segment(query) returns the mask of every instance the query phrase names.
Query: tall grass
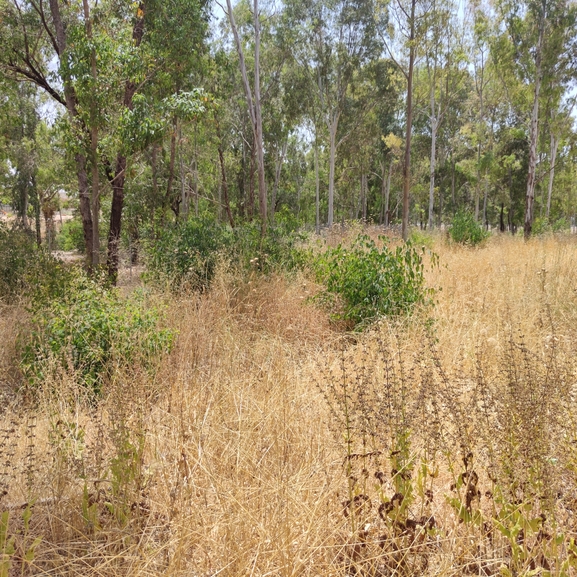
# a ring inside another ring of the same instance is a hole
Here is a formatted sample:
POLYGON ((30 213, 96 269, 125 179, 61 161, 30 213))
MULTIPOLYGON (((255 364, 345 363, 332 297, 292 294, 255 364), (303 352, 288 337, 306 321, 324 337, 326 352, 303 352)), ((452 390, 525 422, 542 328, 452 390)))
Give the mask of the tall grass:
POLYGON ((14 574, 103 575, 335 575, 433 575, 573 575, 577 452, 577 423, 575 411, 577 286, 576 247, 571 241, 552 238, 527 242, 509 238, 492 238, 480 249, 434 244, 441 266, 427 273, 429 286, 440 287, 433 312, 402 323, 384 320, 365 334, 344 335, 335 331, 325 313, 307 302, 318 289, 306 276, 241 279, 218 269, 212 288, 204 294, 171 298, 166 322, 179 333, 175 346, 154 375, 141 366, 114 366, 97 405, 65 370, 47 371, 47 379, 35 393, 16 389, 18 373, 11 344, 24 317, 16 306, 4 308, 0 321, 0 366, 7 375, 0 384, 6 401, 0 410, 0 565, 14 574))

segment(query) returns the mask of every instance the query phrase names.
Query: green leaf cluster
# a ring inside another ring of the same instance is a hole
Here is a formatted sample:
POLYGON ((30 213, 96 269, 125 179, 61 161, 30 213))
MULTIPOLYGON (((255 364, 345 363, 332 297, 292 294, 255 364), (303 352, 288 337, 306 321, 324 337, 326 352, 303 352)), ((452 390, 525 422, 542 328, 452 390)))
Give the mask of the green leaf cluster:
MULTIPOLYGON (((357 237, 349 248, 342 245, 328 250, 316 258, 314 264, 317 280, 325 285, 325 290, 317 297, 332 310, 335 319, 346 321, 358 329, 383 316, 396 316, 408 314, 419 304, 431 303, 432 290, 425 287, 423 254, 409 242, 391 249, 385 236, 378 239, 383 243, 381 249, 368 235, 362 234, 357 237)), ((436 254, 432 260, 436 262, 436 254)))
POLYGON ((170 286, 172 290, 206 290, 214 277, 219 259, 237 265, 241 270, 269 273, 276 269, 286 271, 304 266, 307 258, 299 246, 306 236, 292 229, 291 223, 281 221, 278 225, 269 227, 267 235, 262 237, 260 223, 248 223, 233 229, 210 218, 198 217, 165 229, 160 234, 146 242, 147 266, 149 280, 170 286))
POLYGON ((80 272, 76 272, 72 277, 66 292, 57 299, 38 299, 33 303, 32 316, 33 329, 29 334, 21 336, 21 362, 24 373, 32 384, 40 384, 50 371, 63 369, 72 372, 81 384, 97 394, 115 366, 139 366, 152 370, 158 358, 170 350, 175 336, 172 330, 158 328, 161 321, 161 311, 149 303, 144 292, 136 292, 125 299, 114 289, 108 288, 80 272))
POLYGON ((0 222, 0 300, 11 302, 23 297, 34 297, 40 293, 56 295, 61 293, 66 282, 67 272, 62 262, 52 256, 48 252, 37 245, 31 233, 20 228, 10 229, 0 222))
POLYGON ((450 236, 453 241, 459 244, 474 246, 478 245, 485 241, 490 235, 489 231, 485 231, 481 225, 477 222, 472 214, 468 212, 460 211, 453 218, 450 230, 450 236))

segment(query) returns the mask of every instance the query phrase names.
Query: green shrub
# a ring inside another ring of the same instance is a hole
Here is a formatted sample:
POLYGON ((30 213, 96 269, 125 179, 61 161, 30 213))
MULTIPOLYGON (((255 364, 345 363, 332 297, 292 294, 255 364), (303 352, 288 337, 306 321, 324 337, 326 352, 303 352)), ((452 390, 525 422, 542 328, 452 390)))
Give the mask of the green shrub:
POLYGON ((247 270, 258 270, 265 273, 269 273, 273 271, 290 271, 302 267, 306 261, 305 253, 300 247, 306 238, 305 234, 295 230, 291 222, 282 221, 276 225, 268 227, 266 237, 261 235, 260 223, 250 223, 242 225, 234 230, 234 242, 228 251, 232 260, 238 263, 247 270))
POLYGON ((149 279, 169 285, 173 289, 189 288, 194 290, 207 288, 213 278, 219 256, 232 244, 232 235, 230 229, 209 218, 196 218, 164 229, 158 237, 145 243, 146 257, 149 279))
MULTIPOLYGON (((425 287, 422 253, 409 242, 394 249, 389 248, 387 237, 379 237, 384 246, 380 249, 368 235, 360 234, 349 249, 341 245, 318 256, 314 264, 317 280, 325 285, 325 290, 317 297, 333 311, 333 317, 338 320, 343 320, 359 328, 382 316, 395 316, 410 313, 416 305, 429 303, 433 292, 425 287)), ((438 257, 432 253, 434 264, 438 257)))
POLYGON ((81 383, 96 393, 100 391, 102 385, 114 365, 128 366, 136 363, 147 368, 152 368, 156 359, 171 348, 174 336, 173 331, 158 328, 161 316, 159 309, 148 305, 144 292, 136 292, 128 298, 122 298, 116 290, 107 288, 79 272, 72 279, 65 294, 56 299, 35 301, 32 310, 32 331, 24 337, 25 341, 22 346, 22 368, 32 385, 42 381, 47 371, 56 368, 72 369, 81 383))
POLYGON ((84 235, 82 223, 78 219, 73 219, 63 223, 61 230, 57 236, 56 240, 58 248, 65 251, 70 251, 77 250, 78 252, 85 253, 85 248, 84 235))
POLYGON ((453 218, 450 230, 450 236, 453 241, 460 244, 470 245, 473 246, 478 245, 484 241, 490 236, 489 232, 484 230, 482 226, 477 222, 472 214, 468 212, 458 212, 453 218))
POLYGON ((35 239, 31 234, 20 228, 11 229, 0 223, 0 299, 9 302, 22 297, 36 298, 40 294, 60 294, 65 290, 67 271, 65 265, 42 248, 37 246, 35 239))
POLYGON ((209 218, 198 218, 164 229, 156 239, 145 242, 149 279, 169 286, 174 290, 190 289, 195 290, 204 290, 209 286, 215 272, 218 261, 222 258, 244 270, 256 270, 266 273, 276 270, 290 270, 302 265, 305 261, 304 252, 297 247, 305 237, 293 230, 291 225, 283 222, 276 226, 269 227, 266 236, 262 237, 259 223, 248 223, 232 229, 209 218))
POLYGON ((550 234, 567 230, 570 228, 570 223, 564 219, 560 219, 556 221, 552 221, 545 217, 536 217, 533 223, 532 230, 533 235, 541 235, 550 234))

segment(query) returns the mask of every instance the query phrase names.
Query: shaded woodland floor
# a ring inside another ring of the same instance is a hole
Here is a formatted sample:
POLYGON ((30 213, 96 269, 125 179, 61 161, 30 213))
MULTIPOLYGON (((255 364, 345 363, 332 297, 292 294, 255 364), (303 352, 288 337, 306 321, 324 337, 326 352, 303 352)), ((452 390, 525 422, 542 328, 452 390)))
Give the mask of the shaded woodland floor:
POLYGON ((0 323, 0 387, 4 402, 0 415, 0 575, 185 575, 189 576, 406 575, 575 575, 577 486, 577 360, 577 244, 572 236, 530 240, 495 236, 481 248, 469 249, 433 240, 441 265, 426 274, 429 286, 438 288, 435 306, 402 321, 382 321, 363 334, 342 334, 309 299, 319 289, 306 275, 239 278, 220 270, 210 292, 177 297, 155 296, 167 309, 166 324, 178 330, 177 344, 154 376, 138 365, 114 371, 99 403, 90 402, 70 375, 59 373, 33 393, 17 390, 16 339, 24 314, 19 306, 3 306, 0 323))

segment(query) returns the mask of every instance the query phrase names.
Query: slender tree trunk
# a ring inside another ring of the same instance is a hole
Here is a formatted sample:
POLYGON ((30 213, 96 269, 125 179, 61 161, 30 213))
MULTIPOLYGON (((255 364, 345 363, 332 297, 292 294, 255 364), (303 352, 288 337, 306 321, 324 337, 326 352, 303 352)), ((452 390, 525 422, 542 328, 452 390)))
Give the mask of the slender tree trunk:
POLYGON ((549 180, 548 187, 547 206, 547 210, 546 215, 548 220, 550 217, 550 213, 552 194, 554 178, 556 158, 559 142, 559 138, 552 133, 551 136, 550 166, 549 180))
POLYGON ((389 227, 390 223, 390 193, 391 187, 392 167, 395 158, 391 157, 387 178, 387 181, 385 193, 385 226, 389 227))
POLYGON ((444 198, 443 192, 444 178, 442 178, 441 181, 439 188, 439 206, 438 223, 438 227, 442 229, 443 220, 444 198))
POLYGON ((235 226, 231 209, 229 199, 228 187, 227 182, 224 156, 221 131, 219 121, 215 111, 214 115, 215 119, 216 134, 218 139, 218 150, 221 175, 221 182, 224 204, 229 222, 232 228, 235 226))
POLYGON ((278 190, 282 168, 288 144, 288 141, 285 140, 282 145, 277 157, 275 169, 275 177, 272 194, 270 211, 271 221, 274 222, 274 218, 276 210, 276 206, 278 190))
POLYGON ((368 190, 367 176, 365 171, 363 169, 361 176, 361 191, 362 213, 362 221, 366 226, 367 220, 367 194, 368 190))
POLYGON ((481 156, 481 145, 482 144, 478 143, 477 148, 477 167, 476 172, 477 178, 475 188, 475 211, 474 218, 478 223, 479 217, 480 193, 481 183, 481 170, 480 166, 481 156))
POLYGON ((190 209, 190 195, 187 189, 186 176, 184 166, 184 160, 182 150, 182 130, 181 123, 178 123, 178 146, 179 168, 179 174, 181 190, 181 209, 180 216, 183 221, 187 221, 190 209))
POLYGON ((453 156, 453 152, 451 150, 451 199, 453 207, 453 211, 455 208, 456 199, 455 196, 455 161, 453 156))
POLYGON ((414 43, 415 35, 415 18, 416 0, 411 0, 410 35, 409 64, 409 68, 407 80, 406 115, 406 126, 405 153, 403 169, 403 206, 402 229, 402 237, 405 242, 408 238, 409 228, 409 203, 410 181, 410 169, 411 147, 413 105, 412 101, 413 79, 413 74, 415 58, 415 47, 414 43))
MULTIPOLYGON (((37 246, 40 247, 42 243, 41 232, 41 202, 40 195, 37 190, 36 197, 36 202, 34 206, 35 220, 35 226, 36 238, 37 246)), ((48 246, 48 250, 51 251, 51 246, 48 246)))
POLYGON ((239 58, 240 70, 246 99, 252 124, 254 139, 254 145, 257 162, 259 190, 259 208, 261 219, 261 231, 264 236, 266 232, 267 220, 267 196, 265 174, 263 142, 260 85, 260 25, 258 9, 258 0, 253 1, 253 21, 255 36, 254 91, 254 100, 251 90, 247 73, 244 55, 233 12, 231 0, 227 0, 227 7, 229 20, 232 29, 239 58))
POLYGON ((534 96, 530 128, 530 137, 529 160, 526 199, 525 211, 524 234, 525 240, 531 236, 534 216, 534 204, 536 177, 537 151, 538 127, 539 105, 539 100, 542 77, 542 53, 546 16, 546 0, 543 0, 541 10, 538 41, 535 51, 535 71, 534 96))
POLYGON ((488 196, 489 184, 487 176, 485 174, 484 183, 485 184, 484 189, 483 212, 483 223, 486 227, 487 223, 487 210, 488 196))
POLYGON ((254 90, 255 120, 255 133, 257 150, 258 170, 259 198, 259 209, 261 221, 261 233, 264 237, 267 227, 267 192, 265 176, 264 151, 263 138, 261 100, 260 77, 260 24, 258 8, 258 0, 254 0, 253 5, 253 16, 255 36, 254 90))
MULTIPOLYGON (((124 201, 124 187, 126 175, 127 158, 123 152, 119 152, 117 155, 114 177, 112 181, 113 192, 108 240, 108 250, 107 261, 108 275, 111 281, 115 284, 117 280, 119 261, 119 247, 121 231, 122 213, 124 201)), ((138 48, 141 43, 144 32, 144 25, 145 3, 141 0, 138 5, 132 38, 134 47, 138 48)), ((132 110, 133 106, 133 98, 137 88, 136 84, 131 80, 127 80, 125 86, 123 104, 125 108, 132 110)))
POLYGON ((230 206, 228 191, 223 150, 222 148, 222 144, 219 142, 218 152, 221 171, 221 180, 223 196, 224 204, 225 208, 231 227, 234 228, 234 222, 230 206))
POLYGON ((387 176, 386 165, 386 161, 383 159, 381 163, 381 208, 379 216, 379 224, 384 225, 386 207, 385 209, 385 200, 386 184, 387 176))
POLYGON ((165 198, 166 205, 170 206, 176 216, 178 216, 178 212, 177 208, 180 204, 177 199, 171 199, 172 193, 172 186, 174 179, 174 174, 176 154, 177 128, 177 119, 175 116, 173 120, 170 144, 170 149, 169 168, 165 198))
POLYGON ((252 222, 254 215, 254 186, 255 164, 256 164, 255 157, 255 148, 253 142, 253 146, 251 149, 250 163, 249 180, 248 208, 247 213, 248 220, 252 222))
POLYGON ((335 174, 336 152, 337 145, 336 140, 339 118, 339 114, 335 113, 328 126, 329 132, 329 161, 328 204, 328 226, 331 227, 334 221, 334 194, 335 174))
MULTIPOLYGON (((85 154, 78 152, 75 155, 75 161, 79 192, 79 208, 83 225, 83 233, 86 251, 86 266, 91 269, 93 250, 93 223, 85 154)), ((58 0, 49 0, 49 6, 56 35, 60 64, 63 61, 67 47, 66 29, 62 20, 58 0)), ((71 124, 75 125, 78 121, 77 100, 76 95, 68 74, 63 74, 63 84, 66 107, 71 124)))
POLYGON ((319 169, 318 146, 317 135, 315 130, 314 160, 315 166, 315 213, 316 217, 315 226, 316 234, 319 235, 320 233, 320 180, 319 169))
MULTIPOLYGON (((431 231, 434 225, 433 221, 434 215, 434 203, 435 181, 436 157, 436 142, 439 120, 436 114, 435 83, 436 73, 433 77, 433 81, 431 84, 430 95, 431 117, 431 139, 430 172, 429 201, 428 214, 428 226, 431 231)), ((435 64, 435 71, 436 69, 436 62, 435 64)))
MULTIPOLYGON (((98 144, 98 134, 96 102, 94 98, 91 98, 90 105, 90 130, 91 136, 90 157, 92 177, 91 198, 91 208, 93 224, 92 267, 97 268, 100 263, 100 233, 99 229, 100 217, 100 192, 99 187, 98 144)), ((83 0, 83 7, 87 39, 92 43, 92 24, 88 0, 83 0)), ((91 74, 93 83, 96 88, 98 82, 96 52, 93 46, 90 53, 91 74)))

